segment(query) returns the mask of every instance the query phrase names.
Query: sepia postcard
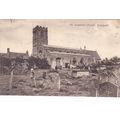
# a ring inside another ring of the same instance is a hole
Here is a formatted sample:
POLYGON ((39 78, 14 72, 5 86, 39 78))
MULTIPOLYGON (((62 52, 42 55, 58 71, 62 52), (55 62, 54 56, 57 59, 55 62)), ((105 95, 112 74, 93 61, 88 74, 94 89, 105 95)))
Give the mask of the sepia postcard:
POLYGON ((0 19, 0 95, 6 95, 47 96, 75 96, 98 97, 120 97, 120 20, 111 20, 77 19, 0 19))

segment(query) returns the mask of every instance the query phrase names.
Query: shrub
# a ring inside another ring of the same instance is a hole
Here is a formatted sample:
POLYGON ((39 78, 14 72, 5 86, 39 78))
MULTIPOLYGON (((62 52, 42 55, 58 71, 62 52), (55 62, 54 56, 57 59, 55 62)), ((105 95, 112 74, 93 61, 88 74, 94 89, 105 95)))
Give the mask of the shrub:
POLYGON ((46 58, 40 58, 36 57, 38 58, 32 57, 30 57, 28 61, 29 63, 29 70, 30 68, 34 68, 34 66, 35 66, 40 69, 49 69, 50 67, 50 66, 46 58))

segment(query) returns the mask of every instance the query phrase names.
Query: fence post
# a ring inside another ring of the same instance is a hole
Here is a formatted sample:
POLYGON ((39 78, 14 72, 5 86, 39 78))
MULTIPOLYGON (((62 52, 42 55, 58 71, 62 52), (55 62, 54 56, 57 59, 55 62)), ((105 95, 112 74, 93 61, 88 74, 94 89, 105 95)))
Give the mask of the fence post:
POLYGON ((117 97, 119 97, 119 85, 117 88, 117 97))
POLYGON ((61 81, 59 76, 58 81, 58 89, 60 92, 61 85, 61 81))
POLYGON ((99 92, 97 88, 96 91, 96 97, 99 97, 99 92))
POLYGON ((13 89, 12 88, 13 75, 13 69, 10 74, 10 78, 9 85, 9 90, 13 89))
POLYGON ((12 88, 13 77, 15 66, 15 61, 12 61, 11 64, 11 68, 10 77, 9 86, 9 90, 13 89, 12 88))
POLYGON ((35 77, 33 79, 35 87, 37 87, 37 85, 35 77))

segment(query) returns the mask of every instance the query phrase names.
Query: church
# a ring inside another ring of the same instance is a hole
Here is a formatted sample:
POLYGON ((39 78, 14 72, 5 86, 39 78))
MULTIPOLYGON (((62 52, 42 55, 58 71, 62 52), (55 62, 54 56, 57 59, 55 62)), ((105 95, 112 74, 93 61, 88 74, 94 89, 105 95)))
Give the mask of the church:
POLYGON ((98 51, 87 50, 85 46, 84 45, 84 49, 76 49, 58 46, 52 45, 48 45, 48 28, 46 27, 38 26, 37 24, 37 26, 33 28, 33 46, 32 55, 35 57, 46 58, 51 66, 52 68, 59 67, 59 66, 67 68, 67 67, 71 65, 74 66, 80 65, 81 63, 85 65, 90 65, 88 64, 96 63, 96 62, 101 60, 101 59, 98 53, 96 52, 98 51))

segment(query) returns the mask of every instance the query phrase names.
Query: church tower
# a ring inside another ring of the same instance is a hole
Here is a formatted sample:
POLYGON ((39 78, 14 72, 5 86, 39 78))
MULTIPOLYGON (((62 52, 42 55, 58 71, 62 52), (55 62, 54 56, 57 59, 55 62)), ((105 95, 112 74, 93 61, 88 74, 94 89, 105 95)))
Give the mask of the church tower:
POLYGON ((33 56, 40 56, 40 54, 41 54, 43 50, 41 49, 43 49, 43 45, 48 45, 48 29, 44 27, 39 26, 35 26, 37 27, 33 28, 33 56))

